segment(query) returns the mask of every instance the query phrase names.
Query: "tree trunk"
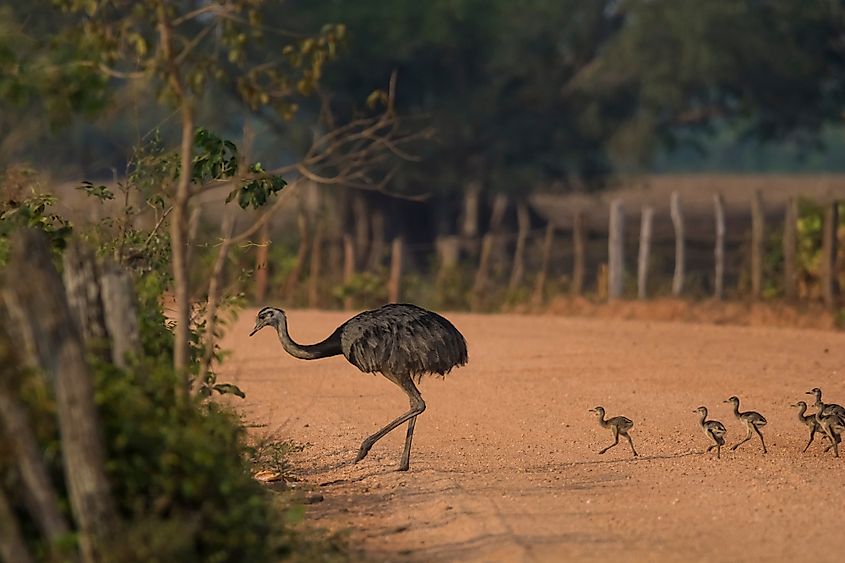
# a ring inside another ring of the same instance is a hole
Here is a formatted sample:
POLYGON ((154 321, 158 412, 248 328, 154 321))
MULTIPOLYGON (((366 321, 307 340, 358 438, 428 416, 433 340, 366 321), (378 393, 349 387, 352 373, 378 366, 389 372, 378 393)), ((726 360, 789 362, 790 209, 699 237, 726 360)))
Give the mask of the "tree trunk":
MULTIPOLYGON (((0 433, 11 446, 17 468, 27 497, 32 518, 51 547, 55 547, 56 541, 70 531, 69 525, 61 513, 59 498, 50 480, 48 469, 24 404, 19 398, 18 393, 23 363, 11 336, 0 325, 0 385, 4 391, 0 393, 0 433)), ((0 532, 4 528, 0 524, 0 532)), ((55 559, 60 560, 56 553, 55 559)))
POLYGON ((315 223, 314 236, 312 242, 311 258, 310 267, 308 300, 310 308, 317 308, 320 304, 319 293, 322 259, 321 255, 323 232, 323 221, 318 218, 315 223))
POLYGON ((309 245, 308 234, 308 223, 307 216, 304 210, 300 210, 298 214, 297 221, 299 236, 299 240, 296 259, 294 266, 288 275, 284 285, 283 293, 286 300, 292 299, 302 274, 307 257, 309 245))
POLYGON ((194 129, 194 113, 191 101, 183 98, 181 105, 181 114, 182 120, 180 173, 175 193, 170 225, 172 265, 174 280, 175 317, 174 338, 174 369, 186 377, 187 385, 187 370, 189 358, 190 318, 189 273, 187 238, 188 208, 190 197, 190 191, 194 129))
POLYGON ((716 235, 714 255, 715 262, 714 285, 714 298, 720 301, 723 297, 725 261, 725 235, 726 233, 724 203, 722 195, 719 193, 713 195, 714 204, 715 224, 716 235))
POLYGON ((831 308, 835 307, 838 290, 836 277, 837 271, 837 241, 838 219, 838 203, 834 200, 826 205, 824 217, 821 265, 821 275, 822 293, 825 305, 831 308))
POLYGON ((35 344, 40 366, 54 381, 65 474, 73 513, 78 526, 81 551, 84 561, 105 561, 105 546, 113 537, 117 516, 106 477, 104 463, 105 456, 95 404, 92 379, 79 332, 70 312, 61 280, 53 265, 45 239, 39 234, 28 231, 12 240, 9 265, 18 274, 8 279, 4 294, 11 313, 18 315, 17 321, 35 344))
POLYGON ((679 192, 675 191, 671 193, 670 208, 670 212, 675 235, 675 267, 673 279, 672 290, 673 296, 678 297, 682 294, 685 280, 685 229, 683 216, 682 212, 679 192))
POLYGON ((573 240, 574 258, 571 291, 572 295, 576 296, 580 296, 583 291, 586 267, 587 217, 585 211, 577 211, 574 217, 573 228, 573 240))
POLYGON ((0 559, 8 563, 29 563, 33 561, 28 551, 12 508, 1 486, 0 488, 0 559))
POLYGON ((797 230, 798 214, 797 201, 795 197, 790 197, 787 202, 785 214, 783 237, 784 273, 784 294, 786 299, 793 300, 797 297, 797 230))
MULTIPOLYGON (((343 281, 348 290, 353 278, 355 274, 355 247, 351 236, 347 234, 343 234, 343 241, 344 254, 343 281)), ((348 294, 344 297, 343 304, 344 310, 352 310, 354 305, 352 296, 348 294)))
POLYGON ((752 223, 751 258, 751 273, 752 295, 753 299, 758 299, 762 296, 763 276, 764 242, 765 222, 762 197, 760 190, 754 192, 751 203, 752 223))
POLYGON ((553 222, 548 222, 547 224, 542 251, 542 258, 541 267, 536 280, 532 301, 533 305, 539 305, 543 302, 545 294, 545 287, 548 274, 551 253, 551 249, 553 245, 554 233, 555 230, 553 222))
POLYGON ((480 214, 480 200, 481 186, 479 182, 475 181, 469 183, 464 194, 463 216, 462 216, 460 233, 463 240, 463 245, 465 250, 470 256, 474 258, 478 251, 479 220, 480 214))
POLYGON ((608 298, 612 300, 622 297, 624 289, 625 270, 624 259, 624 234, 625 220, 623 204, 619 198, 610 203, 608 262, 608 298))
POLYGON ((392 303, 398 303, 400 299, 401 280, 403 261, 403 240, 400 236, 393 239, 391 247, 391 257, 390 276, 388 286, 388 300, 392 303))
POLYGON ((647 298, 648 273, 649 267, 654 209, 649 206, 643 206, 641 213, 641 226, 639 246, 638 265, 638 295, 639 299, 643 300, 647 298))
POLYGON ((524 261, 525 248, 530 228, 530 215, 527 206, 523 203, 518 203, 517 208, 518 232, 514 254, 512 270, 509 283, 509 291, 512 292, 516 291, 522 283, 525 268, 524 261))
POLYGON ((269 231, 269 221, 263 225, 259 231, 259 239, 256 251, 255 282, 255 300, 259 303, 263 303, 266 297, 268 282, 268 259, 270 242, 269 231))
POLYGON ((119 367, 127 368, 127 356, 138 356, 141 352, 141 346, 135 294, 132 280, 128 272, 113 264, 104 264, 101 270, 100 280, 101 294, 106 325, 111 341, 112 362, 119 367))
POLYGON ((438 259, 437 285, 444 283, 448 275, 458 264, 460 252, 460 238, 455 236, 441 236, 436 239, 435 243, 438 259))

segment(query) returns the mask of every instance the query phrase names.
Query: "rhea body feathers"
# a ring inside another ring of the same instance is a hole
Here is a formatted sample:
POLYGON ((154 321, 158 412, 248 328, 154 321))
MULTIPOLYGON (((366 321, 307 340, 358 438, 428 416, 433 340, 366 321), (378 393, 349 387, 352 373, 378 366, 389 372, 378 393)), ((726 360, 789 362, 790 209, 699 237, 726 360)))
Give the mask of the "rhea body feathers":
POLYGON ((455 367, 465 365, 468 360, 467 345, 463 336, 452 323, 440 315, 412 304, 389 304, 376 309, 362 312, 346 321, 324 340, 315 344, 303 345, 296 342, 289 336, 286 313, 281 309, 266 306, 258 312, 251 336, 265 326, 273 326, 285 351, 297 358, 310 360, 342 355, 353 365, 364 373, 379 373, 402 388, 410 399, 411 409, 362 442, 356 462, 364 458, 375 443, 405 421, 409 422, 405 446, 399 469, 408 470, 411 444, 416 417, 425 410, 425 404, 415 384, 425 375, 445 375, 455 367))

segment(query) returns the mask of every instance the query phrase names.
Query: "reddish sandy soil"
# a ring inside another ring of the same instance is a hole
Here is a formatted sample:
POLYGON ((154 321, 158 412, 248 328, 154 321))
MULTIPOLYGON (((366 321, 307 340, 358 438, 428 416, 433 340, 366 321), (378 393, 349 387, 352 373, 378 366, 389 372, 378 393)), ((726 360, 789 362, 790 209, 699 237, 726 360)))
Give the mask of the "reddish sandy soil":
MULTIPOLYGON (((238 383, 248 395, 242 407, 247 417, 309 446, 294 459, 304 483, 326 499, 308 508, 313 522, 330 530, 348 530, 350 541, 372 559, 394 561, 575 561, 599 558, 626 561, 842 561, 844 551, 845 459, 822 454, 821 439, 801 455, 808 434, 788 404, 809 397, 803 392, 817 385, 824 389, 827 400, 845 403, 845 334, 824 331, 512 315, 448 315, 469 340, 470 364, 441 379, 424 379, 421 389, 429 409, 418 419, 410 472, 396 472, 405 429, 401 427, 377 444, 364 462, 351 464, 362 439, 408 408, 404 393, 382 377, 361 374, 341 357, 309 362, 286 357, 271 328, 247 339, 255 311, 245 312, 224 344, 235 352, 222 377, 238 383), (764 456, 756 438, 718 460, 702 453, 707 443, 691 410, 702 404, 727 426, 729 445, 745 435, 723 400, 734 393, 742 397, 742 408, 761 411, 770 421, 764 430, 770 452, 764 456), (587 410, 599 404, 636 422, 631 434, 642 457, 634 459, 625 443, 600 456, 596 453, 612 439, 587 410)), ((341 313, 289 311, 292 337, 306 343, 323 338, 348 316, 341 313)))

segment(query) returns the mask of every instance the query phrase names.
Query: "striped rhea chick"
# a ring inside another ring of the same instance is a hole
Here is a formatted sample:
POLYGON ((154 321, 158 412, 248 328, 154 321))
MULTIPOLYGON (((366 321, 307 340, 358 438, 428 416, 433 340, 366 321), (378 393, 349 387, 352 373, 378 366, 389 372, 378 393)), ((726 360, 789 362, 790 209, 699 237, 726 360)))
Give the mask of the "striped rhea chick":
MULTIPOLYGON (((812 443, 817 432, 821 432, 824 437, 829 440, 829 436, 816 419, 815 414, 805 415, 808 407, 805 401, 800 401, 790 406, 799 409, 797 411, 799 422, 807 426, 810 432, 808 441, 802 452, 806 452, 812 443)), ((832 448, 834 444, 830 443, 824 450, 826 452, 832 448)), ((841 439, 837 433, 836 438, 838 443, 841 439)))
POLYGON ((836 415, 842 418, 845 418, 845 407, 834 403, 826 403, 822 402, 822 389, 816 387, 811 390, 806 392, 806 394, 815 396, 814 407, 823 415, 827 416, 830 415, 836 415))
POLYGON ((752 438, 752 433, 756 433, 760 438, 764 454, 767 453, 767 450, 763 436, 760 429, 767 424, 765 417, 759 413, 754 411, 749 411, 741 412, 739 409, 740 401, 738 397, 733 396, 723 402, 733 404, 733 413, 736 418, 745 424, 747 432, 746 438, 731 446, 731 450, 736 450, 738 447, 752 438))
POLYGON ((701 406, 694 411, 700 415, 699 423, 706 436, 713 442, 707 449, 705 453, 709 452, 715 447, 717 451, 717 459, 720 459, 720 448, 725 445, 726 428, 722 423, 716 420, 707 420, 708 412, 707 407, 701 406))
POLYGON ((841 434, 845 429, 845 418, 836 414, 824 415, 824 409, 819 409, 815 414, 815 419, 821 429, 827 436, 833 448, 835 457, 839 457, 838 445, 841 440, 841 434))
POLYGON ((598 452, 599 454, 603 454, 610 449, 619 443, 619 436, 622 435, 628 440, 634 457, 638 456, 631 438, 629 432, 634 425, 633 421, 626 417, 622 416, 616 416, 605 420, 605 410, 602 406, 598 406, 588 411, 596 414, 600 425, 604 428, 610 428, 614 438, 614 443, 598 452))

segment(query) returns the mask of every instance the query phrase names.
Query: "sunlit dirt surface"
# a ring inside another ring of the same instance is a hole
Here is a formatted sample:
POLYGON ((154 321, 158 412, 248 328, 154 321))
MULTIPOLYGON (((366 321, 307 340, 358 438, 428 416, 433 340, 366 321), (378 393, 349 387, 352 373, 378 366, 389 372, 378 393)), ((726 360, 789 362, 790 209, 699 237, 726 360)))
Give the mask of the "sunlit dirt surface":
MULTIPOLYGON (((239 384, 248 396, 239 406, 249 420, 309 446, 294 458, 299 476, 326 500, 307 508, 315 524, 333 530, 349 530, 350 544, 377 561, 576 561, 599 558, 627 561, 840 561, 845 553, 845 446, 840 459, 824 453, 820 438, 802 455, 808 434, 788 405, 798 400, 814 400, 803 392, 819 385, 828 401, 845 403, 845 335, 835 332, 533 316, 447 314, 469 341, 470 363, 444 379, 425 379, 420 387, 429 409, 418 419, 409 473, 396 472, 406 428, 400 427, 377 444, 363 462, 351 464, 362 439, 408 408, 406 396, 384 377, 361 374, 342 357, 308 362, 287 357, 270 327, 249 338, 255 311, 245 311, 223 345, 235 352, 225 365, 220 379, 239 384), (742 399, 742 410, 758 410, 769 420, 764 432, 770 452, 765 456, 756 437, 733 452, 723 448, 721 461, 702 453, 708 444, 692 411, 701 404, 728 428, 728 446, 746 434, 722 401, 734 393, 742 399), (641 457, 633 459, 625 441, 602 456, 596 453, 612 440, 587 409, 603 404, 609 416, 624 415, 636 422, 631 433, 641 457)), ((288 311, 292 337, 307 344, 323 338, 350 315, 332 312, 288 311)))

